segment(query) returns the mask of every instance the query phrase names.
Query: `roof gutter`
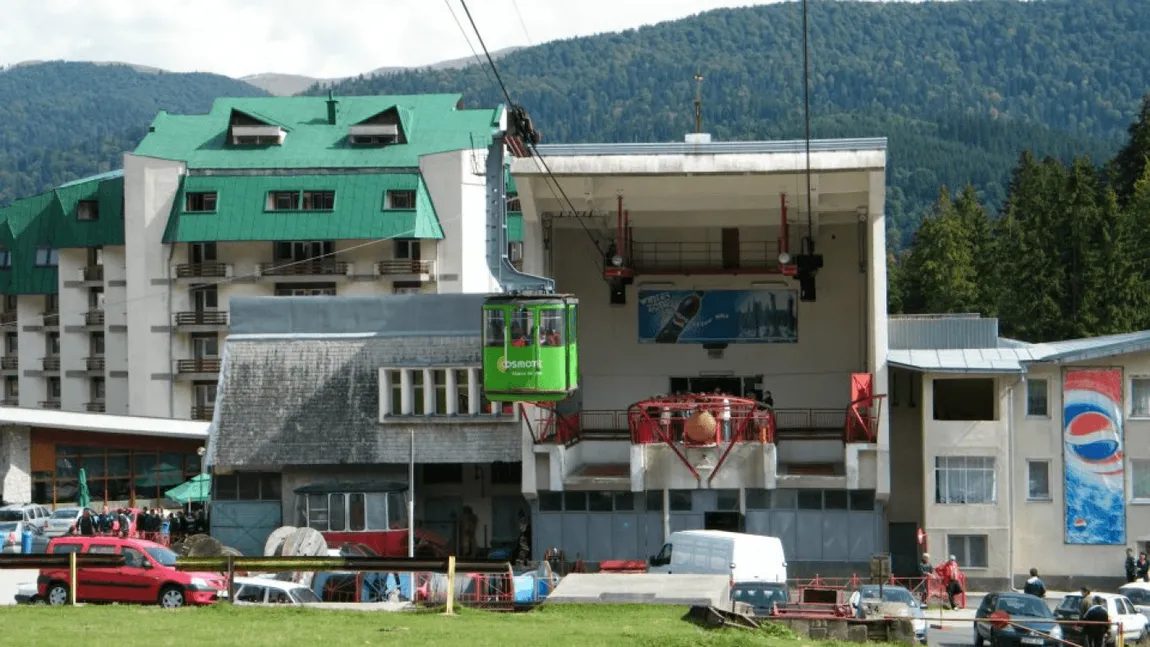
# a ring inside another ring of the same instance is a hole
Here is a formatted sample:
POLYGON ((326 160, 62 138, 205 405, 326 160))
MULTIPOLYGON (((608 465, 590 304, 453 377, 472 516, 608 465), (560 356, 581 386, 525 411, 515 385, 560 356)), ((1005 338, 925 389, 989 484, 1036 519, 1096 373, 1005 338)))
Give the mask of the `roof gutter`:
POLYGON ((925 367, 894 361, 888 359, 887 362, 889 366, 925 373, 962 374, 1019 375, 1025 373, 1026 369, 1023 367, 1016 369, 978 369, 956 368, 925 367))
POLYGON ((1034 361, 1034 363, 1043 362, 1053 362, 1061 364, 1100 359, 1125 354, 1150 351, 1150 340, 1133 343, 1122 343, 1112 344, 1089 350, 1067 352, 1046 357, 1034 361))

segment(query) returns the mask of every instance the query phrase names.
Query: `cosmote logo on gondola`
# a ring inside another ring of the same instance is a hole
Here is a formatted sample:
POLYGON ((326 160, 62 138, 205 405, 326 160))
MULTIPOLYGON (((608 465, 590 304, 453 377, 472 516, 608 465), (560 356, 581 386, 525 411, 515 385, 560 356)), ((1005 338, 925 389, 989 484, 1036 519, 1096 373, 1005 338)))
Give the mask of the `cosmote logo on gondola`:
POLYGON ((540 360, 519 360, 509 361, 504 357, 500 357, 497 364, 499 372, 506 372, 509 370, 522 370, 529 369, 542 370, 542 364, 540 360))

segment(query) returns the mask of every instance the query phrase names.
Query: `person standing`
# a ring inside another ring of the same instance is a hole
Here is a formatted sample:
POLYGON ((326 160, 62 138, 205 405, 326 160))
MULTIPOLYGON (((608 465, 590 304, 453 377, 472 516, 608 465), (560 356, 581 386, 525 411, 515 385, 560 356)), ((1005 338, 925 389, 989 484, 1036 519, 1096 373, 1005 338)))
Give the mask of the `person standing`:
POLYGON ((77 525, 78 534, 82 536, 91 536, 95 535, 97 525, 94 520, 89 509, 85 508, 82 513, 77 525))
POLYGON ((1126 583, 1131 583, 1137 580, 1137 561, 1134 556, 1134 551, 1131 547, 1126 549, 1125 567, 1126 583))
POLYGON ((1083 626, 1083 632, 1086 639, 1086 647, 1105 647, 1105 639, 1110 626, 1108 613, 1104 599, 1098 596, 1094 596, 1091 601, 1092 603, 1084 614, 1082 619, 1090 623, 1083 626))
POLYGON ((1137 564, 1137 578, 1145 582, 1150 580, 1150 561, 1148 561, 1146 552, 1140 552, 1137 564))
POLYGON ((961 572, 955 555, 950 555, 949 560, 940 567, 941 572, 940 574, 943 580, 951 609, 954 610, 963 608, 958 603, 964 591, 961 582, 961 572))
POLYGON ((1079 617, 1084 619, 1087 612, 1091 606, 1092 598, 1092 593, 1089 587, 1083 586, 1080 590, 1079 617))
POLYGON ((1030 568, 1030 577, 1026 582, 1023 588, 1023 593, 1032 595, 1044 599, 1047 591, 1043 581, 1039 577, 1037 568, 1030 568))

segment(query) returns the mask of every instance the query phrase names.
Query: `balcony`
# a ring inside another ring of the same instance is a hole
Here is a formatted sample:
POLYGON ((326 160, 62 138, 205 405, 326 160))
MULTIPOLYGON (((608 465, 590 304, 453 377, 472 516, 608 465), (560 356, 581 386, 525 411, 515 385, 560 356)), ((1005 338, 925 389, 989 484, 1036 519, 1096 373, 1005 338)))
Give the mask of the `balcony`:
POLYGON ((101 265, 96 265, 83 268, 80 272, 82 281, 88 283, 102 283, 104 279, 104 267, 101 265))
POLYGON ((220 370, 221 360, 217 358, 196 358, 198 359, 177 360, 177 373, 184 374, 218 374, 220 370))
POLYGON ((61 361, 59 356, 48 357, 42 358, 42 367, 43 371, 52 372, 56 372, 60 371, 61 361))
POLYGON ((58 399, 50 399, 52 400, 40 401, 39 406, 44 409, 59 410, 61 409, 61 401, 58 399))
POLYGON ((85 325, 91 327, 99 327, 104 325, 105 321, 105 313, 101 308, 96 310, 91 310, 85 313, 85 325))
POLYGON ((347 276, 351 271, 352 267, 350 263, 339 261, 318 260, 296 261, 285 260, 275 262, 259 264, 259 276, 276 277, 318 277, 347 276))
POLYGON ((195 311, 189 311, 179 312, 175 314, 175 325, 178 327, 208 327, 213 328, 226 327, 228 324, 228 315, 227 311, 221 310, 197 310, 195 311))
POLYGON ((395 259, 376 262, 375 271, 378 276, 391 278, 395 280, 426 281, 432 281, 435 274, 435 260, 419 260, 395 259))
POLYGON ((105 369, 105 358, 102 356, 97 356, 95 357, 89 357, 85 359, 86 370, 90 372, 103 372, 105 369))
POLYGON ((106 409, 106 404, 102 401, 87 402, 85 406, 87 412, 96 413, 105 413, 106 409))
POLYGON ((201 262, 199 263, 187 263, 175 265, 175 275, 177 279, 228 278, 232 273, 230 264, 215 262, 201 262))
POLYGON ((779 272, 778 245, 775 241, 743 241, 738 244, 737 254, 724 254, 724 245, 718 242, 632 242, 630 265, 632 269, 641 274, 762 274, 779 272))
POLYGON ((59 328, 59 313, 58 309, 41 312, 42 324, 45 328, 59 328))
POLYGON ((214 405, 208 406, 197 405, 191 408, 191 419, 199 421, 211 421, 214 413, 214 405))
POLYGON ((6 311, 4 312, 0 312, 0 324, 15 324, 17 321, 17 312, 13 311, 6 311))
POLYGON ((18 357, 14 356, 0 358, 0 370, 11 371, 18 370, 19 366, 18 357))
POLYGON ((7 396, 0 400, 0 405, 5 406, 19 406, 19 398, 16 396, 7 396))

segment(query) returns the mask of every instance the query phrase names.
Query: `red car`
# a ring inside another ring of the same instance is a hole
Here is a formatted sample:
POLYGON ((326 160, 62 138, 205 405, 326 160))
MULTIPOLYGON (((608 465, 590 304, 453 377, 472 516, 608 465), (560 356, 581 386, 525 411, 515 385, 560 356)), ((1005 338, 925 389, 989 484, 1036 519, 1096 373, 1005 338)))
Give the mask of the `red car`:
MULTIPOLYGON (((66 554, 71 552, 91 554, 122 554, 125 558, 125 566, 111 568, 78 568, 77 601, 158 604, 166 608, 174 608, 189 605, 208 605, 227 595, 227 585, 219 573, 184 572, 174 569, 178 555, 161 545, 142 539, 110 537, 67 536, 51 539, 47 550, 48 554, 66 554)), ((50 605, 67 604, 70 593, 68 568, 41 569, 37 582, 38 596, 50 605)))

